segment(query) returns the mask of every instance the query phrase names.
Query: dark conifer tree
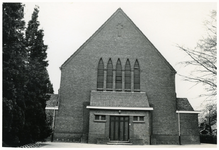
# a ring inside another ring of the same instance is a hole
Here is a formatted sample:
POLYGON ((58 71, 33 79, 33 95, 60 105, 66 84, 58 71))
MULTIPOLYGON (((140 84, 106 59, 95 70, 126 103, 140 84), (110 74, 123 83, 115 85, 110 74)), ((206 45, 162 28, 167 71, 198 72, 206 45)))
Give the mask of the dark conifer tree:
POLYGON ((51 85, 46 67, 48 66, 47 55, 46 51, 48 46, 44 44, 43 36, 44 38, 43 30, 39 29, 38 29, 40 24, 39 23, 38 18, 39 8, 35 6, 32 16, 31 20, 28 23, 28 27, 27 27, 25 36, 26 46, 28 53, 28 79, 29 79, 27 84, 28 94, 28 100, 26 103, 27 107, 26 112, 26 118, 27 126, 29 129, 27 135, 30 135, 31 142, 42 140, 49 136, 49 135, 51 131, 48 124, 47 125, 45 110, 46 105, 46 101, 50 99, 49 98, 48 92, 54 92, 50 90, 49 85, 51 85))
POLYGON ((25 122, 24 112, 25 108, 25 103, 24 98, 26 86, 26 78, 27 80, 25 65, 26 67, 27 57, 24 42, 24 27, 25 23, 23 19, 23 5, 20 3, 3 3, 3 146, 16 146, 20 144, 20 140, 19 138, 20 134, 22 134, 25 122))
POLYGON ((49 64, 46 60, 47 56, 46 52, 47 48, 43 41, 43 30, 38 30, 39 24, 37 20, 39 9, 35 8, 31 19, 26 30, 25 29, 25 23, 23 19, 23 10, 24 6, 20 3, 3 3, 3 146, 18 146, 43 140, 52 132, 47 124, 45 112, 46 101, 50 98, 46 93, 53 93, 53 88, 50 82, 48 73, 46 68, 49 64))

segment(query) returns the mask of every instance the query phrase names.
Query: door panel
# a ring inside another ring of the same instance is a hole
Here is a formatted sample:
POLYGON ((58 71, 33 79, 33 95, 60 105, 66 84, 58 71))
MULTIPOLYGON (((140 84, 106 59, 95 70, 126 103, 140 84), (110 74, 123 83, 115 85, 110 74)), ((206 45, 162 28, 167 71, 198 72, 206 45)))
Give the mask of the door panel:
POLYGON ((114 130, 115 137, 114 135, 116 141, 117 139, 118 141, 118 136, 119 128, 118 130, 119 126, 119 117, 115 117, 115 123, 114 121, 115 125, 115 132, 114 130))
POLYGON ((110 140, 113 141, 111 140, 118 141, 128 141, 129 137, 129 117, 127 116, 121 116, 123 117, 115 116, 111 116, 110 119, 110 140))
POLYGON ((123 131, 124 129, 123 126, 124 128, 123 124, 124 126, 123 117, 121 117, 120 120, 120 130, 119 131, 120 139, 118 140, 123 141, 123 137, 124 133, 123 131))
POLYGON ((127 118, 129 117, 125 118, 125 122, 124 127, 125 130, 124 139, 127 140, 129 139, 129 118, 127 118))

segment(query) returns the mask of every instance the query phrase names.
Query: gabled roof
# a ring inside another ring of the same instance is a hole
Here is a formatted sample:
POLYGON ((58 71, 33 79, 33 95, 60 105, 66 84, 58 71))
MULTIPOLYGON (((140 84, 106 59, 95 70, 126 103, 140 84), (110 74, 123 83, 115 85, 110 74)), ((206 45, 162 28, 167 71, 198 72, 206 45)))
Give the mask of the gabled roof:
POLYGON ((177 100, 177 110, 182 111, 194 111, 193 107, 192 107, 187 98, 179 98, 175 99, 177 100))
POLYGON ((175 70, 163 56, 150 41, 143 33, 135 24, 124 12, 121 8, 118 8, 106 22, 91 36, 83 45, 79 47, 79 49, 70 56, 63 64, 60 68, 61 69, 67 64, 68 64, 69 61, 80 52, 83 48, 84 47, 101 31, 107 24, 109 21, 113 19, 116 15, 120 13, 130 21, 140 34, 142 34, 145 38, 151 45, 156 51, 156 52, 161 59, 162 60, 165 62, 170 69, 171 70, 175 73, 177 72, 175 70))
POLYGON ((145 92, 122 92, 104 91, 105 92, 99 91, 91 91, 90 102, 90 106, 108 107, 145 107, 150 107, 149 104, 149 102, 145 92), (133 104, 133 100, 135 101, 133 104))

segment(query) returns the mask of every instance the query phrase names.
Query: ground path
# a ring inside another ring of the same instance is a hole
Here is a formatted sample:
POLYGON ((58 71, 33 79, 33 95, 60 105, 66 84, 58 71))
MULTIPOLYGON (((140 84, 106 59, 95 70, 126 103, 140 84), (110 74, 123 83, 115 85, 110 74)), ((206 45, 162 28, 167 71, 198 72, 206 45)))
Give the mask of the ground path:
POLYGON ((38 144, 37 148, 217 148, 217 145, 215 144, 203 144, 193 145, 110 145, 96 144, 78 143, 69 143, 51 142, 43 142, 38 144))

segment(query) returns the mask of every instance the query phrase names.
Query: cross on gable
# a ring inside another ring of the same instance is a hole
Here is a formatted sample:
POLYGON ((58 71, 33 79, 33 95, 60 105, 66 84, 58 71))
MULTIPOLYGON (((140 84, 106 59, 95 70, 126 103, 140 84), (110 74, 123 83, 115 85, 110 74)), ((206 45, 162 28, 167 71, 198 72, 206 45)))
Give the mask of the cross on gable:
POLYGON ((116 27, 116 28, 118 32, 118 37, 121 37, 121 32, 124 26, 120 23, 118 23, 116 27))

